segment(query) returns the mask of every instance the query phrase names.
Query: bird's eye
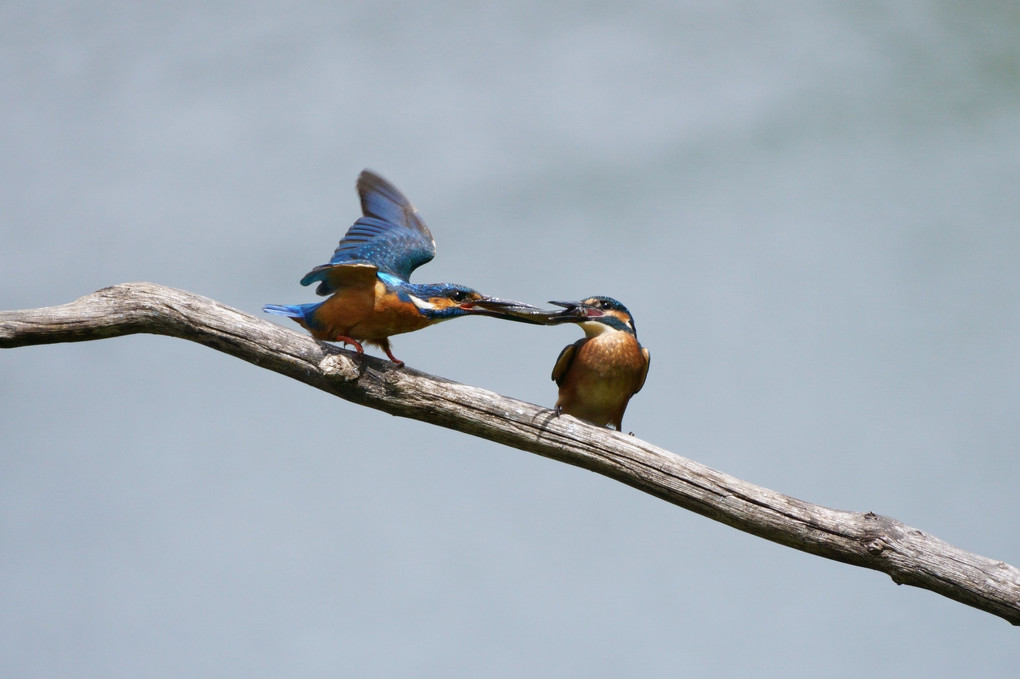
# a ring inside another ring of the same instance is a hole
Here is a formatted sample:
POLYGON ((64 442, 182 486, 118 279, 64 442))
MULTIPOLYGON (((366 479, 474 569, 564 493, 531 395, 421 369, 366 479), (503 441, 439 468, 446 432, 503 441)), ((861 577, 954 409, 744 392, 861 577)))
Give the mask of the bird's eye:
POLYGON ((450 297, 454 302, 462 302, 467 298, 467 294, 465 292, 456 290, 451 292, 450 297))
POLYGON ((600 302, 600 304, 601 309, 608 310, 611 308, 611 304, 607 301, 604 300, 600 302))

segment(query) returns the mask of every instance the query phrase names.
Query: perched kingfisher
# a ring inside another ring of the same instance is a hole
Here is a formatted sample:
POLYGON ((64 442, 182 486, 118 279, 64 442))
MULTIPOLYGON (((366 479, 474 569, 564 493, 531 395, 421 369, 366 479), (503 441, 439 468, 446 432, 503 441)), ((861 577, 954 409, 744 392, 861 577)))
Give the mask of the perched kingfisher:
POLYGON ((435 257, 436 246, 429 229, 407 198, 393 184, 365 169, 358 178, 357 187, 364 216, 355 222, 340 241, 329 263, 315 267, 300 280, 302 286, 317 283, 316 294, 330 297, 322 302, 296 305, 264 305, 263 311, 289 317, 308 330, 316 339, 353 345, 359 354, 363 352, 362 342, 381 347, 392 362, 403 365, 390 351, 389 336, 418 330, 441 321, 471 314, 485 315, 529 322, 526 311, 536 309, 525 304, 488 297, 466 286, 451 283, 419 284, 409 282, 410 273, 435 257))
POLYGON ((613 425, 618 431, 622 431, 622 419, 629 401, 644 385, 650 362, 650 352, 638 342, 634 319, 625 306, 613 298, 595 295, 579 302, 549 302, 554 305, 565 307, 565 311, 547 317, 547 324, 574 322, 579 324, 586 336, 561 350, 552 372, 552 378, 560 388, 555 408, 557 414, 566 413, 599 426, 613 425))

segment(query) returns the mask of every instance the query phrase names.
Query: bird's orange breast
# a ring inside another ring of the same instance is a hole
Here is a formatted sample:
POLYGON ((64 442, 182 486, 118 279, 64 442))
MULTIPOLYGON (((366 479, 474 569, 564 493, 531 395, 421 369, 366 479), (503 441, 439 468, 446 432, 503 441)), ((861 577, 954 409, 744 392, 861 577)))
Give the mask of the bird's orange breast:
POLYGON ((315 315, 320 327, 311 333, 317 338, 329 341, 341 336, 367 341, 382 340, 390 336, 420 329, 429 324, 429 319, 421 315, 415 305, 411 301, 404 302, 378 278, 373 288, 351 287, 339 290, 322 304, 315 315))
POLYGON ((640 388, 646 368, 646 361, 639 344, 633 335, 621 332, 613 332, 590 338, 578 347, 566 374, 561 377, 558 405, 564 412, 601 426, 620 421, 631 397, 640 388))

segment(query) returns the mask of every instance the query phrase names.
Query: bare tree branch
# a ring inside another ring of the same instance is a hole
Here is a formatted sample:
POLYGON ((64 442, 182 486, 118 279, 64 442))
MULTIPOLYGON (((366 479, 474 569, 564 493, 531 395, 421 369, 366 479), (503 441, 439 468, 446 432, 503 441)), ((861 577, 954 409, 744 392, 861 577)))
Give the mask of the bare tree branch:
POLYGON ((758 487, 626 435, 587 425, 567 416, 554 418, 548 409, 404 368, 369 356, 359 356, 192 293, 148 283, 130 283, 106 288, 59 307, 0 312, 0 348, 99 339, 136 333, 162 334, 198 342, 362 405, 454 429, 596 472, 740 530, 822 557, 884 572, 898 584, 917 585, 1020 625, 1020 570, 1005 563, 970 553, 888 517, 826 508, 758 487))

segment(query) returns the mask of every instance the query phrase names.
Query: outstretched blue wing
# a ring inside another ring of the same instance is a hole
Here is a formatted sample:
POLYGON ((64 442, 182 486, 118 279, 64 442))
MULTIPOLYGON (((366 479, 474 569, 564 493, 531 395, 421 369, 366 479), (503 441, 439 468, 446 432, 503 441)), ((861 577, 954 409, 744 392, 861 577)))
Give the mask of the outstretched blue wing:
POLYGON ((317 267, 301 278, 302 285, 319 282, 316 292, 320 295, 335 293, 341 274, 336 268, 344 268, 352 264, 375 266, 380 273, 392 275, 406 281, 413 270, 435 257, 435 244, 430 231, 408 199, 392 184, 369 170, 364 170, 358 178, 357 186, 364 215, 351 226, 340 242, 328 264, 317 267))

